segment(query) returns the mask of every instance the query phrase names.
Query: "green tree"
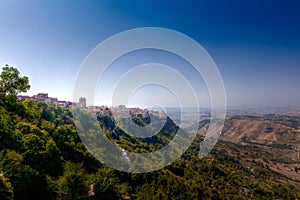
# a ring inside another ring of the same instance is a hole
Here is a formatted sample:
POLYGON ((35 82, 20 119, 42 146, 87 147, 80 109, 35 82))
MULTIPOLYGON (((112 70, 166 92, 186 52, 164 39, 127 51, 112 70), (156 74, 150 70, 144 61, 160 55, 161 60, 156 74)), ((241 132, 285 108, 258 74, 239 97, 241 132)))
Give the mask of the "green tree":
POLYGON ((1 74, 0 75, 0 92, 1 94, 5 94, 16 95, 21 92, 25 92, 29 90, 30 88, 29 82, 29 78, 26 76, 21 77, 18 69, 10 66, 6 64, 2 69, 3 70, 1 74))
POLYGON ((57 181, 56 185, 58 194, 62 199, 69 200, 83 199, 87 197, 89 188, 87 181, 87 177, 85 173, 83 168, 81 166, 68 161, 68 162, 65 163, 65 168, 64 173, 57 181))
POLYGON ((115 171, 109 168, 104 167, 98 170, 94 177, 94 192, 95 194, 94 199, 120 199, 117 197, 121 195, 118 194, 128 194, 129 190, 128 186, 124 184, 122 185, 115 171))
POLYGON ((13 187, 14 199, 18 200, 25 199, 50 199, 50 192, 48 189, 46 180, 44 175, 38 171, 32 168, 28 165, 23 165, 23 159, 22 155, 13 150, 2 150, 0 153, 0 171, 5 177, 9 179, 12 187, 13 187))
POLYGON ((0 199, 5 200, 12 200, 14 195, 13 191, 13 187, 12 187, 10 182, 9 181, 2 173, 1 171, 0 176, 0 199))
POLYGON ((38 135, 31 133, 30 134, 26 134, 23 138, 23 146, 24 152, 22 156, 24 157, 24 163, 29 165, 37 171, 46 173, 54 177, 56 177, 62 174, 63 168, 63 158, 59 155, 61 154, 58 148, 52 138, 39 137, 38 135))

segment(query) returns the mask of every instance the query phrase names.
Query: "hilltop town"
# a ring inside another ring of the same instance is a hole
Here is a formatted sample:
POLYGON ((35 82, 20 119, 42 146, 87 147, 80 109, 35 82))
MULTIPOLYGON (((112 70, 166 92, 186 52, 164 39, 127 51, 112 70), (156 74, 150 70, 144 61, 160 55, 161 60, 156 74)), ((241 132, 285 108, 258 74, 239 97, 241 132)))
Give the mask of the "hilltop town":
POLYGON ((66 108, 76 106, 82 107, 86 107, 86 102, 85 98, 81 98, 79 99, 79 103, 72 102, 68 101, 58 100, 58 98, 50 97, 49 98, 48 93, 39 93, 36 95, 31 96, 25 95, 18 95, 17 98, 20 101, 29 100, 36 101, 40 101, 45 103, 52 104, 56 106, 64 107, 66 108))
POLYGON ((27 96, 21 95, 17 96, 18 100, 21 101, 27 100, 38 101, 57 106, 67 108, 75 107, 79 107, 88 111, 89 112, 117 117, 135 117, 140 115, 142 116, 146 116, 150 114, 154 115, 160 118, 165 118, 166 116, 165 112, 160 111, 145 109, 137 108, 139 107, 128 108, 124 105, 114 106, 107 107, 109 106, 87 106, 86 103, 86 98, 82 97, 80 97, 78 102, 65 101, 63 100, 59 100, 57 99, 59 98, 49 97, 48 93, 39 93, 36 95, 31 96, 25 95, 27 96))

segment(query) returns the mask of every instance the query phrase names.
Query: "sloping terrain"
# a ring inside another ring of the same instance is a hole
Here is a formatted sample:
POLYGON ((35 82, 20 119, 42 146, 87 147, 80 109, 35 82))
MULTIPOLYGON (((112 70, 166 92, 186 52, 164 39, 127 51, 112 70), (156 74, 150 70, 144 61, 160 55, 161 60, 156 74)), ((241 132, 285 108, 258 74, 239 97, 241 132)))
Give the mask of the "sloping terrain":
MULTIPOLYGON (((280 145, 287 147, 292 147, 296 145, 300 144, 300 119, 293 117, 281 117, 286 120, 279 121, 278 117, 264 117, 242 116, 233 116, 226 119, 224 126, 221 138, 223 140, 230 141, 236 143, 253 143, 269 145, 275 144, 280 145)), ((201 123, 199 130, 200 134, 204 135, 207 129, 209 120, 205 124, 201 123)))
MULTIPOLYGON (((153 172, 139 174, 122 172, 109 168, 94 158, 85 147, 80 139, 74 124, 75 118, 72 113, 72 109, 62 108, 40 102, 26 100, 20 103, 13 97, 0 95, 0 199, 47 199, 51 200, 60 199, 147 199, 266 199, 300 199, 300 183, 297 177, 300 173, 299 162, 288 156, 285 152, 292 151, 284 146, 279 147, 262 144, 241 142, 233 143, 221 139, 207 157, 202 159, 198 158, 199 144, 203 138, 199 134, 185 154, 169 166, 153 172)), ((116 128, 114 120, 109 116, 99 116, 99 122, 92 122, 104 128, 107 138, 116 143, 121 147, 129 151, 145 152, 143 150, 152 151, 162 147, 172 139, 177 127, 170 118, 157 136, 146 139, 135 138, 116 128)), ((143 125, 146 119, 136 118, 136 122, 143 125)), ((91 141, 98 141, 96 137, 91 141)), ((205 129, 206 123, 202 123, 205 129)), ((259 137, 253 137, 256 141, 259 137)), ((88 119, 84 122, 90 123, 88 119)), ((235 122, 234 126, 240 123, 235 122)), ((285 126, 290 126, 287 122, 285 126)))
MULTIPOLYGON (((260 163, 265 167, 277 173, 279 173, 293 180, 300 180, 300 155, 300 119, 296 116, 285 116, 267 115, 265 116, 234 116, 228 117, 224 125, 224 128, 219 143, 233 144, 234 144, 235 150, 228 150, 230 149, 225 147, 221 149, 228 152, 229 154, 238 156, 238 159, 242 161, 247 167, 256 162, 260 163)), ((205 135, 209 121, 207 120, 200 123, 200 127, 199 132, 201 135, 205 135)))

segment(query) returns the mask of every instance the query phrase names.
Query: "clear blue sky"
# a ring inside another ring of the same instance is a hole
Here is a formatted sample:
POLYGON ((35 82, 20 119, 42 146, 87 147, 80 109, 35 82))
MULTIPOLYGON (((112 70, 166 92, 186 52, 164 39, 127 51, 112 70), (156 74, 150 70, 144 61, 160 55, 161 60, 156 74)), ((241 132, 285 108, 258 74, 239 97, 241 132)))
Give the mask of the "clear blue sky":
POLYGON ((151 26, 169 28, 182 32, 199 42, 209 53, 217 65, 223 77, 229 105, 300 105, 300 1, 231 0, 227 1, 142 1, 134 0, 126 1, 60 0, 42 1, 24 0, 20 1, 10 0, 0 0, 0 62, 1 66, 7 63, 19 68, 22 73, 30 77, 32 88, 28 93, 48 92, 50 96, 56 97, 67 100, 72 100, 73 85, 80 65, 89 52, 100 42, 112 35, 133 28, 151 26))

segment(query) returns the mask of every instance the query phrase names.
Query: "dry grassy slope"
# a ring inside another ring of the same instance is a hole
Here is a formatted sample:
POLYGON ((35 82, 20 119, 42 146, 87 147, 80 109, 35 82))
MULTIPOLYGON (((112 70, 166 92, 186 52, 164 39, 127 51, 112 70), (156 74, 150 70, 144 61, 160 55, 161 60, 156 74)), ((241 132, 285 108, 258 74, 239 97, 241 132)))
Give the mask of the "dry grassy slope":
MULTIPOLYGON (((263 117, 254 117, 254 118, 246 116, 237 116, 233 117, 228 117, 224 125, 221 139, 237 143, 247 143, 270 144, 275 144, 292 146, 294 147, 295 145, 300 147, 300 131, 299 127, 293 127, 280 122, 277 120, 270 119, 263 117)), ((200 128, 199 133, 204 135, 207 129, 208 125, 207 124, 200 128)))
MULTIPOLYGON (((269 166, 267 168, 288 178, 289 181, 296 181, 299 185, 300 177, 300 172, 296 172, 294 168, 300 168, 300 117, 284 117, 280 116, 266 117, 236 116, 227 117, 220 140, 224 140, 218 142, 219 146, 216 147, 218 151, 224 150, 230 155, 234 157, 246 166, 252 169, 255 163, 261 163, 262 166, 269 166)), ((205 136, 208 125, 208 120, 200 122, 199 127, 199 133, 205 136)))

